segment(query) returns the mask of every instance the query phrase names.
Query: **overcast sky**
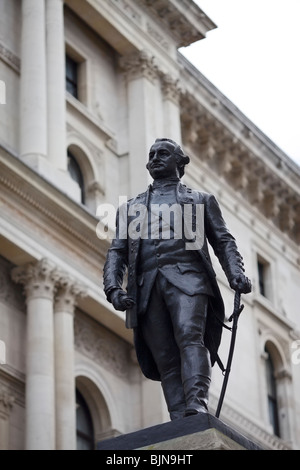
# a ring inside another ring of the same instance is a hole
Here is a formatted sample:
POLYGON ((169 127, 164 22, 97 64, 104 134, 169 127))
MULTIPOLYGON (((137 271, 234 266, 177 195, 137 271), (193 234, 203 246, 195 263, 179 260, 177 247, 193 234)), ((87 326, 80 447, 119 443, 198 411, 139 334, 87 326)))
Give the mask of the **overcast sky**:
POLYGON ((180 50, 194 65, 262 131, 291 158, 300 165, 300 0, 194 0, 218 27, 208 33, 206 38, 188 47, 180 50))

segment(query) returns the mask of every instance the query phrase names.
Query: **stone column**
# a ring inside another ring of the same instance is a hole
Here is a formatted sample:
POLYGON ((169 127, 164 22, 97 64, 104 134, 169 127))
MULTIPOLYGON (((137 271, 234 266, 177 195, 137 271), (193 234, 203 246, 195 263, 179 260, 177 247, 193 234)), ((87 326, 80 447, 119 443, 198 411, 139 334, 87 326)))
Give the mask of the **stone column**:
POLYGON ((53 166, 58 169, 67 170, 66 133, 66 111, 65 88, 65 54, 64 31, 63 0, 46 0, 46 27, 47 49, 47 79, 48 111, 48 157, 53 166))
POLYGON ((54 354, 53 299, 57 275, 55 267, 46 258, 38 262, 15 268, 12 272, 12 277, 15 282, 24 284, 27 306, 27 331, 26 354, 26 425, 25 444, 27 450, 55 450, 55 413, 54 390, 54 354))
POLYGON ((55 357, 55 380, 56 402, 56 450, 76 450, 76 412, 75 389, 74 358, 74 309, 76 301, 79 297, 84 295, 84 288, 75 283, 65 275, 61 275, 60 284, 56 295, 54 311, 55 357))
POLYGON ((22 158, 31 165, 37 167, 39 159, 46 157, 47 151, 47 103, 46 80, 46 56, 45 33, 45 4, 44 0, 22 0, 22 23, 21 46, 21 67, 20 90, 20 153, 22 158))
POLYGON ((163 137, 170 138, 174 140, 179 144, 181 144, 181 132, 180 109, 179 105, 180 99, 180 90, 178 84, 178 80, 174 79, 168 74, 164 74, 161 79, 163 99, 163 112, 164 119, 163 128, 163 137))
POLYGON ((148 158, 148 152, 156 137, 161 136, 162 128, 162 105, 159 101, 159 93, 158 70, 152 58, 146 53, 142 51, 121 58, 120 65, 125 75, 127 83, 128 113, 129 156, 129 173, 130 177, 129 196, 133 196, 140 192, 145 190, 145 186, 150 182, 147 171, 145 168, 148 158))

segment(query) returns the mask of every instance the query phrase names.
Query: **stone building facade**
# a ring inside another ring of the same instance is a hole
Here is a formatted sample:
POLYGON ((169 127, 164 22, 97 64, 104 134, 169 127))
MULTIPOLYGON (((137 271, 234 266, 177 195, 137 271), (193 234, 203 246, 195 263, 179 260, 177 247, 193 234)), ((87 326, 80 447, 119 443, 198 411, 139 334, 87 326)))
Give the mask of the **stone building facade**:
MULTIPOLYGON (((96 441, 167 421, 168 416, 159 384, 147 380, 141 375, 135 356, 131 331, 124 328, 124 314, 114 311, 105 298, 102 288, 102 270, 110 239, 99 238, 98 206, 105 203, 118 205, 120 195, 132 196, 145 189, 149 181, 145 166, 149 148, 156 137, 167 136, 181 143, 191 159, 184 179, 188 186, 216 194, 230 230, 235 234, 254 291, 243 299, 245 308, 240 320, 235 354, 230 380, 220 418, 267 449, 300 449, 300 337, 299 296, 300 274, 300 169, 179 53, 179 49, 203 38, 216 25, 190 0, 0 0, 0 81, 5 84, 5 96, 0 105, 0 354, 0 449, 61 449, 94 448, 96 441)), ((218 262, 214 262, 228 317, 232 313, 233 295, 218 262)), ((223 377, 216 365, 213 372, 209 411, 215 413, 223 377)), ((226 361, 231 333, 224 331, 220 355, 226 361)))

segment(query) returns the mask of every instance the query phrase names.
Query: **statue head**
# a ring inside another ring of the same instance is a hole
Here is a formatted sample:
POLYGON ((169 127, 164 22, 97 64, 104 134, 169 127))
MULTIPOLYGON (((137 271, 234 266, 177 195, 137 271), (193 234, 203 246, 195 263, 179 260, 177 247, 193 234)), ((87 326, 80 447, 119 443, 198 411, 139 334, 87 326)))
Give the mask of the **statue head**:
POLYGON ((165 138, 160 138, 155 140, 155 143, 151 147, 149 153, 149 159, 146 167, 151 175, 154 179, 163 178, 174 177, 176 176, 180 178, 184 175, 185 165, 189 163, 190 159, 187 155, 185 155, 180 145, 171 139, 165 138))

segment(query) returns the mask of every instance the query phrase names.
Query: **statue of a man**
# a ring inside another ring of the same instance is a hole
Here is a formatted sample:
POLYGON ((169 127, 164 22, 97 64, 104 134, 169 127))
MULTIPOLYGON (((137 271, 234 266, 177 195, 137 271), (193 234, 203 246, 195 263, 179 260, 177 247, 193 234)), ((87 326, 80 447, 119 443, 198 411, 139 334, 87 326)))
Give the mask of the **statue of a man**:
POLYGON ((128 201, 127 207, 121 207, 117 216, 116 235, 108 251, 104 271, 104 288, 107 298, 117 310, 126 311, 126 327, 134 329, 134 337, 137 356, 142 371, 147 378, 161 381, 171 420, 208 411, 208 395, 211 378, 211 368, 217 359, 217 353, 221 338, 224 306, 209 255, 207 242, 211 245, 226 275, 232 289, 245 293, 251 292, 251 283, 244 273, 243 262, 234 238, 227 228, 217 201, 213 195, 188 188, 180 182, 189 159, 178 144, 170 139, 157 139, 150 149, 147 168, 154 181, 145 192, 128 201), (129 272, 126 292, 122 287, 125 271, 129 272), (178 213, 181 213, 182 231, 178 223, 178 213))

